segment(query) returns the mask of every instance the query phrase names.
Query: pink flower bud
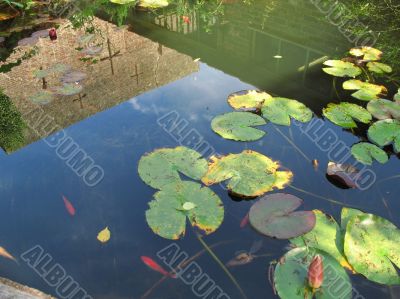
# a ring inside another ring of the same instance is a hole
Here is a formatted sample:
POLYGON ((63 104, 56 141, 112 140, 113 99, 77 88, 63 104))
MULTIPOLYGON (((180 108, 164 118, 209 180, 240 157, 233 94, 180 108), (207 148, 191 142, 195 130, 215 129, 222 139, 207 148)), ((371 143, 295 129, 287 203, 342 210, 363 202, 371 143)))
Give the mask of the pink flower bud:
POLYGON ((309 267, 308 272, 308 282, 310 286, 314 289, 317 289, 321 287, 324 278, 323 265, 322 257, 319 255, 315 255, 309 267))
POLYGON ((57 40, 57 33, 55 28, 53 28, 49 30, 49 36, 52 41, 57 40))

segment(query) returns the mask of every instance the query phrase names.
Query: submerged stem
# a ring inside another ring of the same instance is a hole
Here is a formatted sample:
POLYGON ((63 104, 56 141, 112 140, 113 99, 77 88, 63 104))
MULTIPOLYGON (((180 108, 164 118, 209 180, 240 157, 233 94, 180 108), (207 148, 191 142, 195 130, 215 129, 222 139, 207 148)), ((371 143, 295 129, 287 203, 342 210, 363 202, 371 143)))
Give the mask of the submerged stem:
POLYGON ((244 299, 248 299, 246 295, 235 278, 225 266, 221 261, 214 253, 211 249, 205 242, 199 234, 195 234, 197 235, 197 238, 206 250, 219 265, 230 279, 234 284, 241 294, 244 299))
POLYGON ((310 163, 311 163, 311 159, 309 158, 308 157, 294 142, 289 138, 278 128, 274 125, 273 126, 278 133, 290 144, 291 144, 293 148, 297 150, 304 158, 304 159, 310 163))

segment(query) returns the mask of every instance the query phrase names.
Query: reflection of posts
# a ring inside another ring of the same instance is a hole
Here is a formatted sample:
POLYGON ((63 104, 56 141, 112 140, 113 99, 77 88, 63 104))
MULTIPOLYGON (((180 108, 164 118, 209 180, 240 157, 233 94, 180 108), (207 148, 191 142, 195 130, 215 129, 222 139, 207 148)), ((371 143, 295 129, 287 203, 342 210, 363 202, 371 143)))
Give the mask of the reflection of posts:
POLYGON ((109 60, 110 62, 112 75, 114 75, 114 71, 113 58, 120 55, 120 51, 119 50, 117 51, 113 54, 112 52, 110 39, 108 37, 107 39, 108 52, 109 56, 107 57, 101 58, 100 61, 109 60))
POLYGON ((136 82, 138 86, 139 84, 139 75, 141 75, 144 73, 142 72, 139 73, 138 70, 138 66, 139 65, 135 64, 135 74, 130 76, 132 77, 130 78, 136 78, 136 82))
POLYGON ((88 95, 85 94, 81 95, 81 93, 79 93, 78 96, 78 98, 73 100, 73 102, 79 101, 80 103, 80 108, 83 109, 83 104, 82 99, 88 95))

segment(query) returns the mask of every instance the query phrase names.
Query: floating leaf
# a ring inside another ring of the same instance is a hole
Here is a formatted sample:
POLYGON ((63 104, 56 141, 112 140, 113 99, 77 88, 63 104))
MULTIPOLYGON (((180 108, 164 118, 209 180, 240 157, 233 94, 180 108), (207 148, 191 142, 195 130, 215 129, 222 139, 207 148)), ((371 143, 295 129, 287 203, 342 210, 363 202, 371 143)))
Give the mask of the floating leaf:
POLYGON ((248 90, 246 91, 234 93, 229 96, 227 100, 230 106, 233 108, 237 110, 243 109, 245 110, 249 110, 261 108, 262 103, 267 99, 271 98, 272 97, 268 93, 254 90, 248 90))
POLYGON ((52 70, 50 69, 45 70, 41 69, 34 71, 33 75, 38 79, 42 79, 47 77, 52 74, 52 70))
POLYGON ((336 221, 329 215, 325 214, 319 210, 313 210, 316 218, 316 223, 313 229, 308 233, 304 235, 290 240, 290 242, 298 247, 302 247, 304 246, 317 249, 327 253, 337 260, 341 265, 350 269, 351 267, 344 256, 343 245, 343 240, 340 228, 336 221))
POLYGON ((369 102, 367 106, 367 110, 376 118, 380 120, 389 119, 393 118, 394 119, 400 119, 400 103, 391 101, 384 99, 376 99, 378 100, 373 100, 369 102))
POLYGON ((313 115, 312 111, 303 104, 295 100, 284 98, 277 97, 271 98, 265 100, 261 108, 262 116, 273 123, 280 125, 284 125, 289 126, 291 122, 290 118, 293 118, 301 122, 307 122, 311 120, 313 115))
MULTIPOLYGON (((344 235, 346 231, 347 225, 350 219, 355 216, 364 214, 365 213, 361 211, 356 209, 345 207, 343 207, 341 213, 341 228, 343 236, 343 245, 344 243, 344 235)), ((343 246, 344 248, 344 245, 343 246)))
POLYGON ((400 121, 391 119, 382 120, 372 124, 368 130, 368 136, 369 140, 382 147, 393 143, 393 146, 396 153, 400 152, 400 121))
POLYGON ((333 76, 340 77, 356 77, 362 73, 362 70, 351 62, 347 62, 339 60, 329 60, 324 62, 324 65, 329 66, 329 68, 323 68, 324 72, 333 76))
POLYGON ((82 81, 87 77, 86 73, 85 73, 78 71, 72 71, 65 73, 63 77, 59 80, 63 83, 78 83, 82 81))
POLYGON ((372 61, 376 61, 381 59, 383 53, 379 50, 374 48, 365 46, 365 47, 358 48, 354 48, 350 50, 350 54, 356 57, 362 58, 363 60, 372 61))
POLYGON ((30 97, 29 98, 33 103, 40 104, 44 105, 49 103, 54 99, 54 95, 52 92, 48 91, 41 91, 30 97))
POLYGON ((372 119, 371 114, 364 108, 355 104, 350 103, 346 102, 343 102, 339 104, 329 103, 327 107, 323 109, 323 115, 335 124, 340 126, 344 128, 353 128, 357 127, 357 125, 354 120, 354 119, 360 122, 365 123, 369 123, 372 119))
POLYGON ((15 261, 17 261, 14 256, 11 255, 5 248, 1 247, 0 248, 0 256, 1 256, 8 259, 15 261))
POLYGON ((59 95, 66 96, 70 96, 78 94, 81 92, 82 92, 83 88, 81 85, 72 83, 73 84, 64 84, 63 86, 56 89, 55 88, 55 93, 59 95))
POLYGON ((150 208, 146 212, 146 220, 153 232, 164 238, 176 240, 185 234, 186 226, 186 219, 188 219, 192 226, 196 227, 208 234, 214 232, 222 223, 224 215, 224 211, 222 203, 220 199, 211 189, 204 187, 197 183, 188 181, 180 181, 163 186, 162 190, 157 192, 154 196, 155 199, 149 203, 150 208), (191 209, 184 209, 184 205, 190 202, 191 209))
POLYGON ((265 156, 257 152, 249 150, 246 150, 238 154, 231 154, 218 158, 214 158, 210 163, 208 171, 202 179, 203 184, 210 185, 224 181, 229 180, 227 187, 230 192, 243 197, 256 197, 274 189, 282 189, 291 181, 293 174, 289 171, 278 171, 280 165, 276 162, 265 156))
POLYGON ((123 5, 131 3, 134 3, 138 0, 108 0, 112 3, 123 5))
POLYGON ((385 151, 373 144, 371 144, 366 142, 362 142, 352 146, 351 151, 352 154, 356 160, 363 164, 368 165, 372 165, 373 161, 373 159, 378 161, 379 163, 383 164, 387 162, 388 160, 388 156, 385 151))
POLYGON ((89 46, 81 51, 81 53, 85 55, 94 56, 99 54, 103 51, 103 47, 101 46, 89 46))
POLYGON ((141 178, 145 183, 154 188, 161 189, 166 185, 171 183, 180 181, 179 172, 195 180, 200 180, 207 171, 207 161, 203 159, 199 153, 189 148, 180 146, 172 149, 170 148, 158 149, 149 154, 142 156, 139 162, 138 171, 141 178))
POLYGON ((359 178, 359 170, 349 164, 342 164, 331 162, 329 162, 328 165, 326 174, 330 179, 332 181, 339 187, 344 188, 356 188, 358 187, 357 183, 356 183, 359 178))
POLYGON ((59 63, 55 64, 51 67, 51 69, 52 71, 56 73, 64 73, 70 70, 71 68, 71 66, 65 64, 59 63))
POLYGON ((370 280, 379 283, 389 285, 395 285, 400 284, 400 277, 397 271, 396 267, 400 267, 400 230, 393 224, 387 220, 378 216, 371 214, 360 214, 351 218, 347 223, 344 247, 345 254, 348 260, 355 270, 366 277, 370 280))
POLYGON ((164 0, 140 0, 138 6, 145 8, 149 8, 154 9, 165 7, 169 5, 168 1, 164 0))
POLYGON ((95 35, 93 34, 87 34, 80 36, 78 39, 78 43, 83 44, 87 44, 91 42, 95 37, 95 35))
POLYGON ((358 80, 348 80, 343 83, 343 88, 346 90, 357 90, 357 92, 353 93, 352 96, 357 99, 365 101, 369 101, 371 100, 378 99, 380 94, 387 94, 387 90, 386 87, 365 82, 358 80))
POLYGON ((226 139, 230 139, 238 141, 252 141, 257 140, 261 138, 265 135, 265 132, 258 129, 252 128, 252 126, 258 126, 266 124, 265 120, 261 117, 255 114, 248 112, 231 112, 216 117, 212 120, 211 124, 212 130, 226 139))
POLYGON ((274 277, 274 282, 275 288, 280 298, 285 299, 310 299, 314 298, 321 299, 352 299, 352 287, 350 279, 346 272, 336 260, 324 252, 310 248, 302 247, 291 250, 282 257, 275 268, 274 277), (321 287, 313 291, 308 285, 308 270, 313 259, 317 254, 322 257, 324 277, 321 287))
POLYGON ((391 73, 393 71, 392 67, 386 64, 378 62, 369 62, 367 65, 368 69, 372 72, 379 74, 391 73))
POLYGON ((111 233, 108 227, 106 227, 106 228, 99 232, 97 238, 101 243, 105 243, 109 241, 111 236, 111 233))
POLYGON ((252 205, 249 214, 250 225, 260 233, 270 237, 275 237, 279 239, 287 239, 297 237, 311 231, 315 225, 316 221, 315 214, 311 211, 295 211, 303 202, 301 199, 290 194, 280 193, 274 193, 276 194, 267 195, 252 205))

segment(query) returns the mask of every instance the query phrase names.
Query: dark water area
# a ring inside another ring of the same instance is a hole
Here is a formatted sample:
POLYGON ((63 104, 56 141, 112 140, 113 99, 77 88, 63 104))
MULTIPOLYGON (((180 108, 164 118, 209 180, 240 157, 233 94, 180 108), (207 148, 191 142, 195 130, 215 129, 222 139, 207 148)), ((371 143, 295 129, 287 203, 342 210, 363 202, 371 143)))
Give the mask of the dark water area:
MULTIPOLYGON (((344 130, 321 117, 323 108, 334 99, 332 79, 321 71, 321 60, 325 57, 339 57, 350 47, 334 26, 323 21, 323 15, 307 1, 269 1, 269 11, 258 2, 252 6, 240 3, 226 4, 224 16, 216 16, 205 29, 200 19, 191 29, 180 30, 171 11, 152 13, 133 10, 126 20, 134 32, 162 46, 199 60, 198 69, 168 84, 152 88, 89 117, 67 126, 64 130, 104 171, 104 178, 95 186, 88 186, 68 165, 48 143, 54 135, 30 144, 12 153, 0 152, 0 244, 18 259, 18 263, 7 259, 0 259, 0 275, 41 290, 57 297, 56 286, 48 284, 40 273, 21 259, 20 255, 39 245, 51 258, 51 266, 58 263, 92 298, 141 298, 162 276, 142 263, 140 256, 148 256, 164 266, 156 253, 174 243, 191 257, 203 249, 194 232, 188 228, 185 237, 177 241, 163 239, 153 233, 146 222, 145 213, 155 190, 143 183, 137 172, 140 156, 155 149, 182 145, 192 147, 191 139, 185 137, 189 131, 195 131, 219 154, 238 153, 245 149, 251 149, 278 161, 295 175, 292 185, 283 191, 304 199, 303 210, 319 209, 339 220, 342 206, 354 207, 383 217, 400 227, 398 212, 400 208, 398 178, 386 179, 398 175, 400 164, 397 155, 391 155, 389 163, 383 165, 376 163, 367 168, 377 176, 366 190, 340 189, 326 179, 326 166, 334 154, 324 150, 327 146, 317 138, 330 131, 348 147, 366 138, 363 130, 344 130), (226 100, 231 93, 249 89, 264 90, 274 95, 297 99, 308 106, 322 124, 319 132, 314 135, 304 132, 305 125, 285 127, 269 123, 262 127, 267 133, 261 140, 254 142, 237 142, 225 140, 211 131, 210 122, 217 115, 232 111, 226 100), (174 113, 185 126, 172 132, 158 123, 168 113, 174 113), (103 245, 98 242, 95 236, 106 227, 111 231, 111 240, 103 245), (77 213, 73 218, 65 210, 62 194, 74 204, 77 213), (312 164, 314 158, 320 162, 317 171, 312 164)), ((223 201, 225 212, 224 222, 216 232, 204 238, 208 245, 224 242, 213 249, 224 264, 242 250, 248 251, 256 241, 263 240, 258 254, 265 255, 244 266, 230 269, 249 299, 277 298, 268 280, 269 264, 287 252, 288 241, 271 239, 259 234, 249 226, 240 229, 240 223, 254 201, 233 199, 219 184, 210 187, 223 201)), ((241 298, 239 292, 214 260, 206 253, 195 259, 200 268, 231 298, 241 298)), ((195 295, 191 286, 180 279, 167 279, 147 297, 153 299, 202 298, 195 295)), ((400 298, 400 289, 371 283, 359 275, 350 275, 354 289, 365 298, 400 298)), ((347 162, 355 163, 351 156, 347 162)))

